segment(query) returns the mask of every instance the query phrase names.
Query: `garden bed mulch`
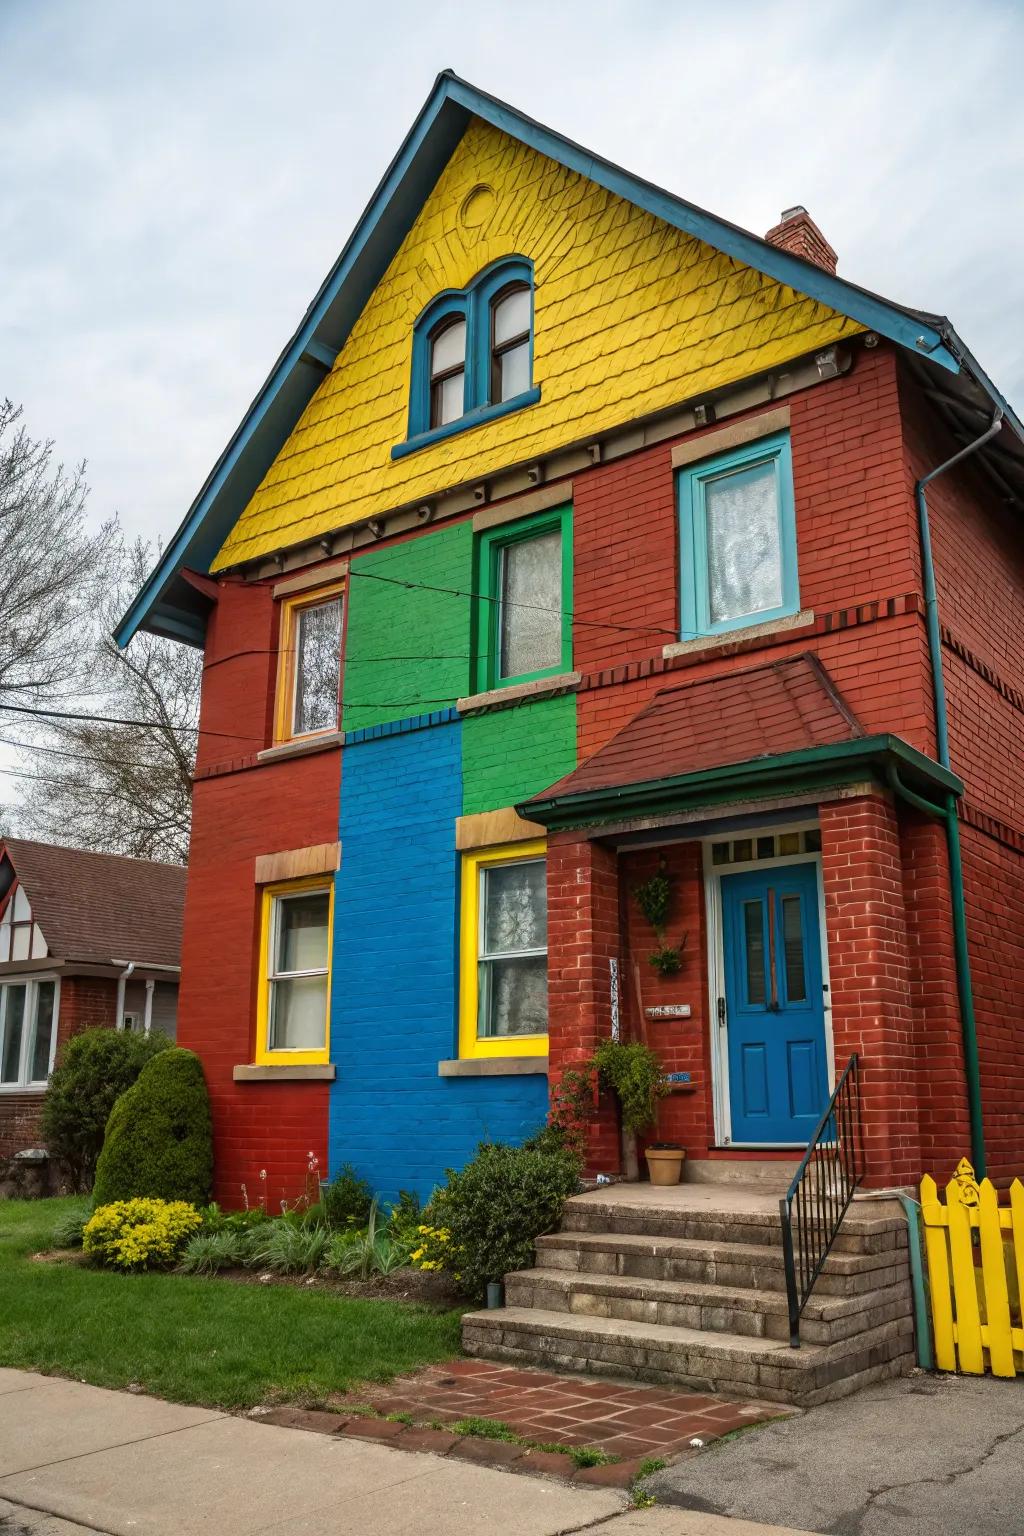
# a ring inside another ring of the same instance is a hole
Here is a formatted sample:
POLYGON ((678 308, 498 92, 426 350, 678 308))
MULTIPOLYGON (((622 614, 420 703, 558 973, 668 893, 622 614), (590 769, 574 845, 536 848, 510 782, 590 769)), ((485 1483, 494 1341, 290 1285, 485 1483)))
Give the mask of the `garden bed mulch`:
POLYGON ((630 1488, 655 1466, 695 1454, 718 1437, 791 1412, 758 1401, 738 1402, 707 1395, 512 1367, 474 1359, 461 1359, 328 1400, 326 1409, 279 1408, 254 1411, 262 1422, 387 1442, 399 1448, 432 1452, 581 1483, 630 1488))

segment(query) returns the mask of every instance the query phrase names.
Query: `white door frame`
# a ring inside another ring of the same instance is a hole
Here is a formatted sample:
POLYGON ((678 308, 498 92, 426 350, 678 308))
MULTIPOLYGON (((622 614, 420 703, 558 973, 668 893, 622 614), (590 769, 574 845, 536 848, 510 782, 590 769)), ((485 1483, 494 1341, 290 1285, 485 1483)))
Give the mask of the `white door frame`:
MULTIPOLYGON (((725 971, 721 887, 721 876, 752 871, 762 871, 799 864, 814 864, 817 873, 819 938, 820 942, 827 1077, 830 1090, 834 1086, 835 1072, 830 979, 821 857, 820 853, 804 853, 723 865, 713 865, 712 844, 743 838, 819 829, 817 819, 812 819, 712 834, 701 838, 708 939, 708 1012, 715 1143, 719 1147, 784 1150, 790 1144, 737 1142, 732 1140, 728 1052, 728 1019, 720 1025, 717 1006, 718 998, 725 996, 725 971)), ((803 1150, 804 1142, 791 1144, 803 1150)))

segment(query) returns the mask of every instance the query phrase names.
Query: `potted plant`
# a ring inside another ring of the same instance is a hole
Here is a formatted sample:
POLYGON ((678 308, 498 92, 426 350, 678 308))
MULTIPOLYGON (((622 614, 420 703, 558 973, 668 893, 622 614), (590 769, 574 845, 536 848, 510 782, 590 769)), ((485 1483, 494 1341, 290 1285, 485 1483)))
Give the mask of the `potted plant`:
MULTIPOLYGON (((657 1123, 657 1101, 667 1093, 668 1087, 657 1056, 649 1046, 639 1041, 624 1042, 608 1038, 597 1047, 593 1060, 602 1084, 615 1093, 620 1105, 624 1137, 629 1136, 631 1156, 626 1161, 636 1164, 635 1137, 657 1123)), ((647 1157, 652 1183, 673 1182, 669 1178, 656 1177, 653 1163, 647 1157)), ((684 1153, 680 1148, 676 1148, 676 1182, 684 1153)), ((660 1169, 664 1160, 654 1159, 660 1169)))
POLYGON ((680 1181, 686 1151, 676 1143, 662 1142, 655 1142, 648 1145, 645 1151, 651 1185, 673 1185, 680 1181))

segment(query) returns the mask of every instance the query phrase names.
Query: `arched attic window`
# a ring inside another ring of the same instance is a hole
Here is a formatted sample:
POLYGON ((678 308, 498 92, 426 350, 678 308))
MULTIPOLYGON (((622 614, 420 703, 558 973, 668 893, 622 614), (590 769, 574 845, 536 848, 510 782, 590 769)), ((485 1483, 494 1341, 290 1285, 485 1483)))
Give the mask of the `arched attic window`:
POLYGON ((391 449, 395 458, 448 435, 536 402, 541 393, 532 383, 533 328, 533 264, 518 256, 489 265, 463 290, 441 293, 420 315, 414 327, 408 440, 391 449))

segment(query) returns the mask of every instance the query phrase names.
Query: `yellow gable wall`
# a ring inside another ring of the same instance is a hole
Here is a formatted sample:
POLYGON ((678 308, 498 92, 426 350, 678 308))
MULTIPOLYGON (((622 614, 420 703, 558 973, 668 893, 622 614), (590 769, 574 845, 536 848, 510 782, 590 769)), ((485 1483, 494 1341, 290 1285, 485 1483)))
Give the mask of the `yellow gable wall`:
POLYGON ((674 229, 479 120, 474 119, 335 362, 213 563, 215 569, 273 551, 520 462, 789 360, 863 327, 674 229), (535 271, 534 383, 541 387, 541 402, 392 462, 390 449, 407 436, 412 329, 419 312, 441 289, 462 287, 487 263, 510 254, 530 257, 535 271))

